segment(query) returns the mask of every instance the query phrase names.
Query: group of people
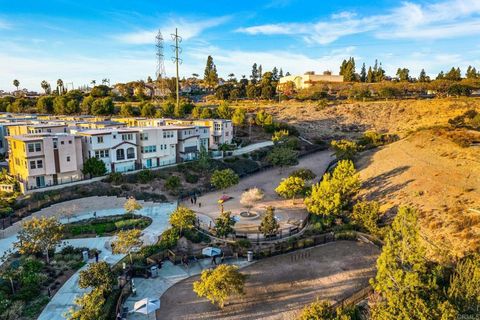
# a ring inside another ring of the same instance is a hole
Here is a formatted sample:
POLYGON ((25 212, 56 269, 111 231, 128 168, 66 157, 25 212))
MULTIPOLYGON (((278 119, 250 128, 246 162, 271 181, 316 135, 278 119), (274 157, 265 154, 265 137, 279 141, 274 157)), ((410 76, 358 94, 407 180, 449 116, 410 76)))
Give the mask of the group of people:
MULTIPOLYGON (((196 205, 197 203, 197 197, 195 193, 191 198, 190 196, 190 200, 192 205, 196 205)), ((199 208, 201 208, 201 202, 198 203, 199 208)))

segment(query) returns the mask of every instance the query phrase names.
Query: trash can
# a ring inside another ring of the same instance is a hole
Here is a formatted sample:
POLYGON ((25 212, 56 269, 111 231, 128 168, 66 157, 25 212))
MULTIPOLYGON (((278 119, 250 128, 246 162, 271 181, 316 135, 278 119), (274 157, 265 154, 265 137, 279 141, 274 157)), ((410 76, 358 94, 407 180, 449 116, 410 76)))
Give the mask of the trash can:
POLYGON ((82 251, 82 255, 83 259, 84 262, 88 262, 89 258, 89 253, 86 249, 85 251, 82 251))
POLYGON ((151 277, 154 278, 158 277, 158 268, 157 266, 154 266, 150 267, 150 269, 151 277))
POLYGON ((253 260, 253 251, 248 251, 247 254, 247 260, 248 262, 252 262, 253 260))

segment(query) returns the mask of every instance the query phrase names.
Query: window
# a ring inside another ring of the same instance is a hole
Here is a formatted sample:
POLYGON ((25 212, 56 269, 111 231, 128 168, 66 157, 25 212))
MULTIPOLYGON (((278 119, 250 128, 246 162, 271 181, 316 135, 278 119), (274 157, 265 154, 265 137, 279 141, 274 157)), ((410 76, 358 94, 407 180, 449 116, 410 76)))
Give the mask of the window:
POLYGON ((34 161, 30 161, 30 169, 36 169, 36 162, 34 161))
POLYGON ((130 133, 128 134, 122 134, 122 140, 131 140, 133 139, 133 135, 130 133))
POLYGON ((64 141, 61 141, 61 145, 64 145, 64 141))
POLYGON ((66 159, 67 162, 70 162, 70 156, 67 156, 66 159))
POLYGON ((156 152, 156 146, 154 145, 150 146, 146 146, 141 148, 141 152, 144 153, 149 153, 156 152))
POLYGON ((147 141, 148 139, 148 133, 140 133, 140 140, 143 141, 147 141))
POLYGON ((38 169, 43 168, 43 160, 37 160, 37 165, 36 163, 38 169))
POLYGON ((95 153, 95 157, 98 158, 104 158, 109 157, 109 150, 96 150, 95 153))
POLYGON ((47 132, 51 133, 51 129, 47 129, 47 132))
POLYGON ((67 141, 70 143, 68 144, 72 144, 72 140, 67 141))
POLYGON ((113 135, 113 139, 116 139, 116 135, 113 135))
POLYGON ((28 144, 28 151, 30 152, 34 152, 34 144, 28 144))
POLYGON ((53 140, 53 148, 56 149, 58 148, 58 142, 55 138, 55 140, 53 140))
POLYGON ((124 160, 125 158, 124 150, 122 149, 117 149, 116 154, 117 161, 118 160, 124 160))
POLYGON ((99 136, 98 138, 97 136, 97 143, 103 143, 104 141, 103 137, 104 138, 103 136, 99 136))
POLYGON ((135 152, 133 147, 129 147, 127 150, 127 158, 130 159, 134 159, 135 157, 135 152))
POLYGON ((39 143, 35 143, 35 150, 36 152, 40 152, 41 150, 41 143, 37 142, 39 143))

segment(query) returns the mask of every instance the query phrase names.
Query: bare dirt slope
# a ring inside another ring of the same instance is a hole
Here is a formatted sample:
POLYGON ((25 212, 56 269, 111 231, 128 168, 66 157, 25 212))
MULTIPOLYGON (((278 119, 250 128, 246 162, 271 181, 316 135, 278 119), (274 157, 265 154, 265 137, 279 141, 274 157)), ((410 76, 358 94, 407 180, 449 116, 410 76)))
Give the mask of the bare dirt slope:
POLYGON ((366 130, 374 130, 380 132, 396 133, 402 136, 411 131, 423 127, 448 124, 448 120, 463 113, 468 110, 474 109, 480 112, 480 98, 469 98, 455 99, 412 100, 342 103, 338 103, 321 108, 317 102, 285 102, 265 107, 268 112, 274 115, 275 119, 288 122, 296 126, 303 135, 312 138, 358 137, 366 130))
POLYGON ((422 214, 422 226, 424 234, 427 240, 432 242, 436 250, 444 251, 453 256, 461 256, 466 250, 480 249, 480 214, 468 209, 480 209, 480 146, 463 148, 451 140, 458 136, 473 135, 480 141, 480 133, 461 131, 448 132, 440 130, 425 130, 414 133, 406 138, 376 150, 369 151, 363 154, 357 165, 360 171, 361 178, 364 182, 362 195, 371 200, 376 200, 381 202, 385 211, 395 213, 398 206, 408 205, 419 209, 422 214))
POLYGON ((379 253, 379 249, 372 245, 358 242, 344 241, 339 241, 302 251, 261 260, 241 271, 248 275, 245 290, 245 296, 234 298, 221 310, 206 300, 198 298, 192 290, 194 281, 198 280, 198 276, 187 279, 169 288, 161 298, 161 307, 157 314, 157 319, 175 319, 179 320, 194 319, 270 319, 295 319, 302 308, 317 298, 332 301, 337 301, 346 297, 368 285, 368 279, 375 275, 375 262, 379 253))

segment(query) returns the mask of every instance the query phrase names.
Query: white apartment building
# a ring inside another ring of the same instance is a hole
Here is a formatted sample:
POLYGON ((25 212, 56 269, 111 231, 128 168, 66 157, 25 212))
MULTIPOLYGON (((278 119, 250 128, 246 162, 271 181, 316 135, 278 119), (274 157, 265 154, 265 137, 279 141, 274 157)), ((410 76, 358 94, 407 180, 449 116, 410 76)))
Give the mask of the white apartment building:
POLYGON ((117 128, 115 129, 100 129, 80 131, 72 130, 73 133, 82 137, 84 159, 95 157, 101 160, 105 163, 106 167, 108 173, 113 172, 124 172, 136 170, 136 164, 138 157, 138 130, 127 128, 117 128))
POLYGON ((41 134, 27 134, 19 136, 9 136, 9 164, 10 174, 18 179, 21 184, 22 191, 81 180, 83 176, 81 171, 83 167, 82 145, 80 138, 70 134, 60 133, 55 134, 49 133, 41 134))
POLYGON ((189 161, 197 159, 199 153, 202 147, 208 150, 209 146, 210 132, 210 128, 206 126, 169 126, 176 129, 178 134, 177 157, 177 161, 189 161))
POLYGON ((177 149, 178 137, 176 127, 168 126, 163 126, 159 127, 143 127, 131 128, 139 131, 138 144, 138 162, 141 168, 153 168, 176 163, 177 155, 177 149))
POLYGON ((191 125, 202 127, 209 127, 209 149, 216 150, 223 144, 231 144, 233 139, 233 125, 231 120, 221 119, 212 119, 190 120, 184 120, 169 119, 165 120, 166 124, 191 125))

